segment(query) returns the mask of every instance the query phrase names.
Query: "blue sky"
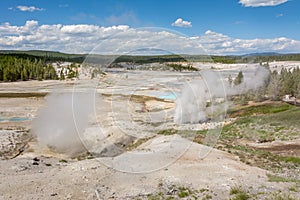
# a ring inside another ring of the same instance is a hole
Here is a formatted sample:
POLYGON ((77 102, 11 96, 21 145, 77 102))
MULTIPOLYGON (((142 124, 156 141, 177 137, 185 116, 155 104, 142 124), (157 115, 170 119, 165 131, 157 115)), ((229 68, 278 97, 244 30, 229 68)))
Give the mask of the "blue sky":
MULTIPOLYGON (((268 45, 272 39, 277 45, 275 49, 262 48, 261 51, 273 50, 280 52, 300 52, 299 46, 300 36, 300 0, 196 0, 192 1, 172 0, 148 0, 144 1, 140 0, 108 0, 104 1, 94 0, 87 1, 79 0, 60 1, 58 0, 38 0, 29 1, 13 0, 9 1, 1 0, 0 13, 0 21, 2 28, 0 26, 0 48, 9 49, 15 48, 20 49, 28 49, 33 48, 38 44, 28 44, 28 39, 18 44, 16 42, 28 35, 22 35, 24 31, 14 35, 14 38, 8 38, 13 33, 9 33, 3 29, 14 29, 11 27, 24 27, 27 21, 34 21, 38 23, 34 25, 40 27, 44 25, 55 25, 60 24, 64 26, 75 25, 93 25, 99 27, 109 27, 121 25, 125 25, 132 29, 136 29, 140 27, 161 27, 177 31, 189 37, 199 37, 199 41, 203 41, 205 37, 214 35, 215 39, 223 38, 222 47, 228 47, 229 42, 238 42, 241 47, 241 41, 235 40, 245 40, 246 45, 242 46, 249 46, 249 39, 258 45, 258 48, 243 49, 235 47, 233 50, 215 51, 216 54, 244 53, 260 51, 259 44, 264 42, 268 45), (282 37, 287 40, 283 45, 289 45, 289 49, 285 46, 279 47, 277 42, 283 42, 282 37), (24 36, 17 39, 16 36, 24 36), (257 43, 256 39, 262 41, 257 43)), ((52 49, 56 50, 69 51, 66 49, 59 49, 52 49)), ((213 38, 210 37, 206 40, 208 41, 213 38)), ((42 48, 42 46, 36 46, 38 48, 42 48)), ((29 34, 35 34, 34 31, 29 34)))

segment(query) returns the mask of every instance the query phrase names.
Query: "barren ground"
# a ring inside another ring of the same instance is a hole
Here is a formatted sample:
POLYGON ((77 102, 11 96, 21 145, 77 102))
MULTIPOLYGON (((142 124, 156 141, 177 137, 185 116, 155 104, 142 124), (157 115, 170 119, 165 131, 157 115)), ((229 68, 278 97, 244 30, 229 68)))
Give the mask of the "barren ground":
MULTIPOLYGON (((30 134, 31 122, 37 115, 38 109, 45 105, 44 94, 59 88, 69 91, 78 83, 74 81, 32 81, 0 84, 0 129, 0 157, 0 199, 167 199, 229 199, 237 197, 244 192, 250 199, 300 199, 299 178, 278 180, 273 182, 270 177, 277 177, 272 171, 242 161, 239 155, 222 148, 211 148, 184 138, 180 133, 186 129, 198 131, 208 128, 211 124, 185 125, 181 126, 173 123, 172 116, 174 109, 174 99, 167 97, 171 94, 178 93, 183 81, 194 78, 194 74, 186 73, 163 72, 158 75, 154 72, 130 72, 126 73, 110 74, 101 78, 101 84, 93 82, 90 86, 97 91, 94 121, 90 122, 89 127, 85 134, 90 134, 101 142, 90 143, 83 139, 84 144, 90 152, 90 156, 72 156, 57 153, 44 146, 39 145, 34 137, 30 134), (160 131, 173 130, 179 130, 173 134, 156 134, 160 131), (200 158, 203 152, 209 152, 206 156, 200 158), (99 125, 103 132, 97 132, 99 125), (24 93, 28 94, 25 98, 24 93)), ((269 151, 278 155, 299 157, 299 138, 288 141, 278 140, 270 142, 258 143, 253 140, 236 140, 239 144, 269 151)), ((298 164, 295 170, 299 170, 298 164)))

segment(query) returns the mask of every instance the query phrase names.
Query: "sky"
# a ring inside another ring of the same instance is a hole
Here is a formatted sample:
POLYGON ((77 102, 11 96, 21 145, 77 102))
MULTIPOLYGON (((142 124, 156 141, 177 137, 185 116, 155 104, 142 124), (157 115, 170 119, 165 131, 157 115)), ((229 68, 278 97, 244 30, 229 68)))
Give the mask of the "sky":
POLYGON ((88 53, 102 49, 100 53, 115 54, 123 54, 145 48, 158 48, 177 53, 199 54, 204 52, 209 54, 222 55, 242 54, 262 52, 300 53, 300 0, 182 0, 102 0, 91 0, 87 1, 79 0, 64 1, 60 0, 0 0, 0 49, 7 49, 28 50, 33 49, 59 51, 70 53, 88 53))

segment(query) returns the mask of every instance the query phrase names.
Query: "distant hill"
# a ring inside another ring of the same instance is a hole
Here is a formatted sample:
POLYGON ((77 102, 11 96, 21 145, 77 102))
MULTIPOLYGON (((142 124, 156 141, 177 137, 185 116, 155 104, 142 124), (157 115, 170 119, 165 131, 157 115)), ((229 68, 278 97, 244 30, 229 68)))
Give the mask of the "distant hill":
POLYGON ((15 55, 19 57, 33 56, 34 57, 41 59, 41 58, 45 60, 46 61, 63 61, 76 62, 80 63, 83 62, 86 56, 86 54, 71 54, 63 53, 55 51, 51 51, 33 50, 24 51, 18 50, 0 50, 0 54, 4 54, 15 55))
POLYGON ((273 52, 263 52, 261 53, 254 53, 246 54, 242 55, 242 57, 246 57, 257 56, 273 56, 284 55, 279 53, 273 52))
POLYGON ((114 63, 120 63, 125 62, 142 64, 146 63, 150 63, 179 62, 209 62, 228 63, 226 64, 235 63, 256 63, 278 61, 300 61, 300 53, 292 54, 283 54, 272 52, 253 53, 242 55, 228 55, 224 56, 220 55, 148 55, 150 56, 142 55, 99 55, 77 54, 70 54, 54 51, 31 50, 27 51, 11 50, 0 50, 0 54, 6 54, 15 55, 19 57, 34 57, 40 59, 42 59, 47 62, 64 61, 80 63, 84 62, 87 57, 90 63, 108 63, 108 61, 112 61, 114 63))

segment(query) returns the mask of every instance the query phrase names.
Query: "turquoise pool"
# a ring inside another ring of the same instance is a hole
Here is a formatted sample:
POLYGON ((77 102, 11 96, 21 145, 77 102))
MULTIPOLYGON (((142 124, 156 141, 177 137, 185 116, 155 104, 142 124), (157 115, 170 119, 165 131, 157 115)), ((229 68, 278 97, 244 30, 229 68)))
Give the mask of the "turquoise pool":
POLYGON ((31 118, 25 117, 13 117, 11 118, 0 118, 0 122, 19 122, 31 120, 31 118))

